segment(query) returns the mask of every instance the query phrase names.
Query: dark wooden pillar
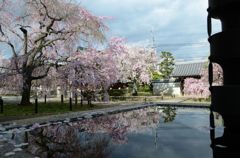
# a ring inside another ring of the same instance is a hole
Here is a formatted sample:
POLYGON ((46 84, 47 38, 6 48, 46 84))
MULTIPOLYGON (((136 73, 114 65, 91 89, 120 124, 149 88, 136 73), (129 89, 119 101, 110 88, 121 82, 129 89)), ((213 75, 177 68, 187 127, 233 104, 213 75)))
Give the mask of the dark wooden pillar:
MULTIPOLYGON (((223 118, 225 127, 223 136, 220 137, 213 140, 213 150, 216 157, 220 156, 224 156, 225 151, 233 151, 238 155, 240 150, 238 149, 240 141, 240 77, 240 73, 238 72, 240 69, 240 7, 240 0, 209 0, 208 17, 208 29, 210 48, 210 54, 209 58, 210 62, 209 70, 210 82, 210 87, 212 99, 211 106, 212 111, 218 112, 223 118), (223 71, 223 86, 212 86, 211 83, 212 68, 211 63, 218 63, 222 67, 223 71), (211 36, 211 20, 212 18, 220 20, 222 27, 222 31, 211 36), (225 147, 221 149, 217 144, 225 147), (224 153, 220 155, 218 151, 222 152, 224 153)), ((232 154, 229 152, 227 157, 232 154)))

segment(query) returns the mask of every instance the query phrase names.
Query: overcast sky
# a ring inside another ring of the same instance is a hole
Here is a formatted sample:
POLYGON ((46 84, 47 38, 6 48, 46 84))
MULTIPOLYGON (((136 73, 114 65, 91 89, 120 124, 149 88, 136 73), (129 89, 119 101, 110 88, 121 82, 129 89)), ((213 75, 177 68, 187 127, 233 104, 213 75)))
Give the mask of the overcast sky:
MULTIPOLYGON (((209 52, 209 45, 207 41, 207 30, 206 23, 208 0, 93 0, 81 0, 81 4, 95 15, 112 17, 112 19, 107 21, 106 22, 110 30, 106 33, 107 37, 118 36, 126 38, 129 43, 134 44, 138 44, 146 46, 152 46, 153 42, 159 51, 168 51, 172 52, 176 59, 194 60, 199 58, 203 59, 207 59, 209 52)), ((213 24, 213 32, 217 32, 220 31, 220 23, 216 20, 213 24)))

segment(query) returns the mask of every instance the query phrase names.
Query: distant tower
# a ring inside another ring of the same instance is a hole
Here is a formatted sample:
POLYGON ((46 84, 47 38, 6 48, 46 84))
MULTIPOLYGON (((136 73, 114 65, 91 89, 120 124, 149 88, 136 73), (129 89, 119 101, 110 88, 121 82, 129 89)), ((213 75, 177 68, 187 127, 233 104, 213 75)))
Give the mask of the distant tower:
POLYGON ((153 28, 152 28, 150 32, 151 32, 151 43, 152 41, 151 47, 154 49, 156 49, 155 38, 153 28))

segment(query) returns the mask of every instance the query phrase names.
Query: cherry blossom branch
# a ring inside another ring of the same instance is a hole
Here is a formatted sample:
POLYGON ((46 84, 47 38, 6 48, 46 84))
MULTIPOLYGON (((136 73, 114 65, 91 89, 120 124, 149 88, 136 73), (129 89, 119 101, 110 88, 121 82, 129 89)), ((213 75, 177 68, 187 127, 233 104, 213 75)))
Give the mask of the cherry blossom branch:
POLYGON ((44 78, 47 76, 49 71, 52 66, 51 65, 46 68, 48 69, 46 69, 44 74, 43 75, 35 76, 31 76, 32 80, 36 80, 44 78))
POLYGON ((63 19, 61 18, 55 18, 49 15, 48 9, 46 5, 41 1, 43 0, 40 0, 41 5, 44 7, 47 17, 52 20, 56 21, 60 21, 63 19))

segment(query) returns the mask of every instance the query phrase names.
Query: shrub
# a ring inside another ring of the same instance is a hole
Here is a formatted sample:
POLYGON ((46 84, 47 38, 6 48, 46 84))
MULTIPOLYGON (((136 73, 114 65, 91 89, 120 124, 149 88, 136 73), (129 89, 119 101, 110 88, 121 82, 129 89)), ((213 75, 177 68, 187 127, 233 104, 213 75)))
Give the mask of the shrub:
POLYGON ((127 94, 128 90, 126 89, 113 89, 109 90, 109 95, 112 96, 123 96, 127 94))

